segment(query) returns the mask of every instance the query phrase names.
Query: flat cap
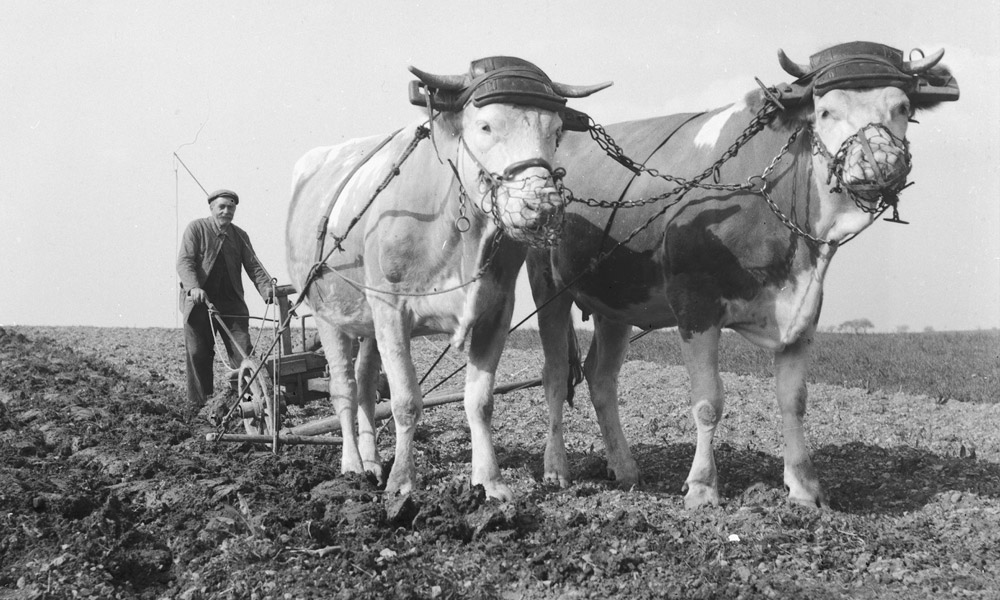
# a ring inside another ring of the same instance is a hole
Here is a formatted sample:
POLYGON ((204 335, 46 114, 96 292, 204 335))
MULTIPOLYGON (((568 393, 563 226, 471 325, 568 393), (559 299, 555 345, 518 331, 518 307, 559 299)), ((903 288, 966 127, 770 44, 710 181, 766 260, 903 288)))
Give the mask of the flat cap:
POLYGON ((239 198, 237 194, 233 191, 226 189, 220 189, 215 191, 208 196, 208 203, 211 203, 214 199, 222 197, 230 198, 235 204, 239 204, 239 198))

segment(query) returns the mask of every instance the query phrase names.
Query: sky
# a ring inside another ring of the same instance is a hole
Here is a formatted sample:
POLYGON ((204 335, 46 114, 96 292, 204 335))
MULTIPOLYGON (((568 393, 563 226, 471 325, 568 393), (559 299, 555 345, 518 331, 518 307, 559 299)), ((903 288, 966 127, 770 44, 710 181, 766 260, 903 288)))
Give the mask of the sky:
MULTIPOLYGON (((0 325, 178 327, 175 262, 179 239, 188 221, 209 215, 204 192, 173 156, 177 153, 205 189, 232 188, 242 197, 235 222, 248 232, 263 263, 281 283, 288 283, 284 230, 294 162, 311 148, 391 131, 420 119, 420 110, 408 103, 409 64, 436 73, 463 74, 473 59, 500 54, 527 58, 562 83, 585 84, 614 80, 614 87, 570 104, 604 123, 725 106, 756 86, 754 76, 769 84, 791 81, 775 59, 779 47, 801 64, 815 51, 846 41, 866 40, 929 53, 941 48, 961 87, 961 100, 919 115, 909 131, 914 167, 899 206, 907 226, 879 222, 838 252, 827 275, 821 328, 865 317, 880 331, 963 330, 1000 327, 1000 0, 956 3, 890 0, 694 2, 567 1, 493 2, 451 0, 440 2, 198 1, 78 2, 5 0, 0 52, 0 325)), ((531 312, 530 294, 522 280, 514 319, 531 312)), ((263 315, 264 305, 248 285, 251 314, 263 315)))

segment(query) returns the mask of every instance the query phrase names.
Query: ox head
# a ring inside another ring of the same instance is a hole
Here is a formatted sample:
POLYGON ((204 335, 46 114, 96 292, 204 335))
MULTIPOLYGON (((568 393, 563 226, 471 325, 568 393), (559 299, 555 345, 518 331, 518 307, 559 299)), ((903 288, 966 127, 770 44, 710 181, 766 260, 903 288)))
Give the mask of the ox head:
POLYGON ((443 112, 441 126, 456 139, 454 168, 479 207, 511 238, 535 246, 551 246, 557 241, 563 220, 565 203, 561 185, 562 171, 550 167, 563 129, 579 129, 586 124, 586 116, 565 106, 568 98, 584 97, 609 86, 611 82, 588 86, 571 86, 554 82, 534 64, 515 57, 492 57, 474 61, 468 74, 452 76, 435 75, 410 67, 419 80, 410 86, 411 103, 443 112))
POLYGON ((936 66, 944 54, 943 50, 919 59, 907 61, 900 50, 872 42, 852 42, 832 47, 811 56, 808 66, 794 62, 779 49, 779 61, 784 70, 798 79, 789 89, 800 89, 800 96, 812 96, 813 152, 826 160, 829 183, 836 179, 833 191, 845 189, 859 207, 868 212, 880 211, 885 204, 895 207, 898 193, 906 186, 906 179, 911 167, 911 159, 906 135, 907 127, 917 109, 958 98, 957 84, 945 68, 936 66))

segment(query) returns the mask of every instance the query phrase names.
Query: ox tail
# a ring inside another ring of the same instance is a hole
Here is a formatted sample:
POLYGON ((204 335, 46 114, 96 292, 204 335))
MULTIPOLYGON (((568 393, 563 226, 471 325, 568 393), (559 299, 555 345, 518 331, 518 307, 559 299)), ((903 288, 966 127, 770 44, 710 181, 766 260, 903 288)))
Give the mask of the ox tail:
POLYGON ((569 374, 567 384, 567 396, 566 401, 572 408, 575 391, 575 387, 583 380, 583 370, 579 347, 579 343, 575 328, 570 326, 567 333, 568 350, 569 374))

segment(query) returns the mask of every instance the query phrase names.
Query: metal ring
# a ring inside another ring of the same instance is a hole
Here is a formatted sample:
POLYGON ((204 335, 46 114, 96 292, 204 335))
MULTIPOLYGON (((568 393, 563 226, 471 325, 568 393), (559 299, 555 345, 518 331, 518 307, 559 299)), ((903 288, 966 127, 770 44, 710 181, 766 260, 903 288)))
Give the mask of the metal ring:
POLYGON ((762 194, 766 191, 768 186, 768 182, 763 176, 759 175, 752 175, 746 179, 747 185, 750 186, 749 192, 753 193, 762 194), (755 189, 754 180, 760 180, 760 187, 755 189))
POLYGON ((460 233, 465 233, 471 229, 471 221, 467 217, 463 215, 456 219, 455 225, 460 233))

